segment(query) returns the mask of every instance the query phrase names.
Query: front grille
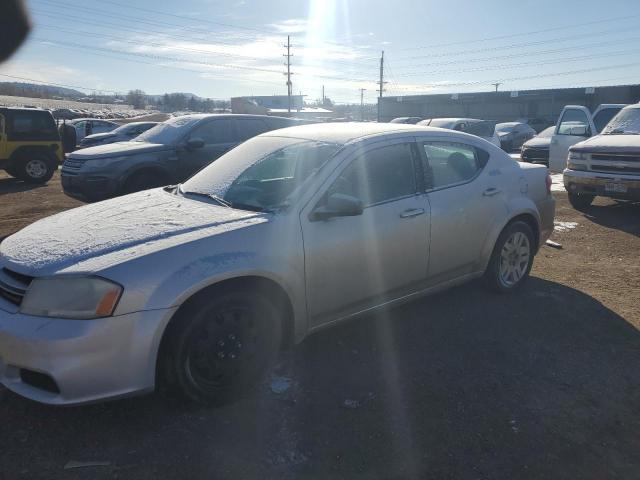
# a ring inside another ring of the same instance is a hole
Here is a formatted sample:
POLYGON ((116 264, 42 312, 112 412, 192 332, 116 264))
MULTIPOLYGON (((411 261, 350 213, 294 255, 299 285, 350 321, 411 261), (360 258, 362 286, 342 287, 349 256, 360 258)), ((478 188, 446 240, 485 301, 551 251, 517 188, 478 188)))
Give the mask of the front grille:
POLYGON ((28 287, 33 279, 32 277, 15 272, 6 268, 2 268, 0 271, 0 297, 16 305, 20 305, 28 287))
POLYGON ((614 154, 592 154, 591 158, 595 161, 621 162, 640 162, 640 156, 636 155, 614 154))

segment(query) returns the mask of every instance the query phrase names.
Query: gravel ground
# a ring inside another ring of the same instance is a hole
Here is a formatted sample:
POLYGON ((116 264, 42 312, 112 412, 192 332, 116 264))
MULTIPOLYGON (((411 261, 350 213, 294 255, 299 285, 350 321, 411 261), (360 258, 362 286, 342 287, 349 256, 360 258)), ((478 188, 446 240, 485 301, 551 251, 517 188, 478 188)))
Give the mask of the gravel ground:
MULTIPOLYGON (((640 477, 640 258, 640 206, 600 199, 584 214, 570 208, 563 192, 556 192, 558 228, 553 239, 564 246, 559 250, 544 246, 536 259, 530 282, 514 296, 489 294, 475 282, 378 315, 347 323, 313 336, 283 356, 267 381, 239 403, 218 409, 202 408, 155 395, 84 407, 54 408, 32 403, 0 388, 0 479, 306 478, 561 479, 627 479, 640 477)), ((10 233, 39 218, 79 204, 62 195, 57 176, 45 187, 31 189, 10 179, 0 178, 0 197, 5 207, 0 215, 0 236, 10 233)))

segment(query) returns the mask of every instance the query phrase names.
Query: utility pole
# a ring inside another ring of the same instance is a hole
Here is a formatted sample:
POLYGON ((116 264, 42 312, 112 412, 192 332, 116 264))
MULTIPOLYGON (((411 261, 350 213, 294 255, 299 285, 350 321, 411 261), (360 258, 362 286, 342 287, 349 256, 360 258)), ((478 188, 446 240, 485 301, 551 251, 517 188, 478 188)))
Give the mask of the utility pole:
POLYGON ((498 92, 498 89, 501 84, 502 86, 502 83, 500 82, 495 82, 497 83, 492 83, 492 84, 495 88, 495 92, 498 92))
POLYGON ((379 91, 379 95, 378 106, 377 119, 380 123, 381 115, 381 101, 383 96, 385 80, 384 82, 384 51, 382 51, 380 62, 380 68, 379 91))
POLYGON ((289 114, 291 113, 292 103, 292 98, 291 65, 291 57, 293 56, 290 52, 291 49, 290 36, 287 36, 287 44, 283 46, 287 49, 287 53, 283 56, 285 56, 287 60, 286 64, 287 70, 286 74, 287 78, 288 103, 288 110, 289 114))
POLYGON ((363 121, 364 119, 364 103, 363 99, 364 93, 366 90, 365 88, 360 88, 360 101, 361 99, 360 106, 360 120, 363 121))

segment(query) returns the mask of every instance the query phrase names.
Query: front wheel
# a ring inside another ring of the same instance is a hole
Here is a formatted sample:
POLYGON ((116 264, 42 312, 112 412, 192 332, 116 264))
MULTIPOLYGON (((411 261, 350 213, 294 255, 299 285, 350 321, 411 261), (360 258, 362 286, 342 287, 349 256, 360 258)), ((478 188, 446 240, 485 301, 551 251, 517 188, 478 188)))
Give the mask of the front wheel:
POLYGON ((534 252, 534 235, 532 229, 526 222, 516 221, 505 228, 498 238, 486 271, 484 275, 485 282, 490 289, 502 293, 506 293, 518 289, 527 279, 533 264, 534 252))
POLYGON ((592 203, 595 197, 594 195, 582 194, 568 192, 568 197, 569 203, 577 210, 582 210, 588 208, 592 203))
POLYGON ((219 291, 188 306, 179 315, 168 339, 169 343, 165 358, 160 360, 165 362, 165 381, 185 396, 200 403, 219 405, 233 401, 258 382, 275 359, 279 350, 282 328, 279 312, 267 298, 255 293, 240 291, 219 291))
POLYGON ((39 184, 43 184, 49 181, 52 177, 57 167, 56 162, 47 156, 35 154, 19 162, 15 170, 17 178, 29 183, 39 184))

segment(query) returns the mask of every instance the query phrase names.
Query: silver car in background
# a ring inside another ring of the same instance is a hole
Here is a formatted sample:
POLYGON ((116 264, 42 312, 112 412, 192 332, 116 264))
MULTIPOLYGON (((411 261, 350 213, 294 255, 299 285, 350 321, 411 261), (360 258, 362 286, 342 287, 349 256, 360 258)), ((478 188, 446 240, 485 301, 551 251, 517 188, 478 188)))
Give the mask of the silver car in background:
POLYGON ((551 193, 547 168, 514 162, 505 152, 478 137, 454 131, 407 125, 346 123, 301 126, 264 133, 233 149, 183 184, 145 191, 67 211, 37 222, 8 238, 0 246, 0 382, 10 389, 31 399, 50 404, 78 404, 150 391, 162 383, 200 402, 217 403, 231 400, 260 378, 281 347, 299 342, 317 329, 480 277, 496 292, 509 292, 519 288, 529 274, 535 254, 552 232, 555 204, 551 193))

